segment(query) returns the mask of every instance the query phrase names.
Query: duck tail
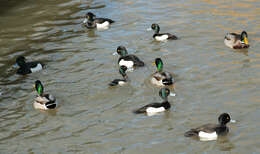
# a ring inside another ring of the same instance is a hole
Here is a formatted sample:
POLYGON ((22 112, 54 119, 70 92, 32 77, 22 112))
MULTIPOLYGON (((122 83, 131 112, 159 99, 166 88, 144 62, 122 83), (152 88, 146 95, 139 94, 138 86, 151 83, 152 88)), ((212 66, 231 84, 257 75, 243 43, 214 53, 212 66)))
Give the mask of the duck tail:
POLYGON ((141 114, 145 113, 145 111, 140 109, 136 109, 138 110, 134 110, 133 113, 136 114, 141 114))
POLYGON ((56 104, 54 103, 49 103, 51 102, 47 103, 46 102, 46 106, 48 109, 52 109, 56 108, 56 104))
POLYGON ((136 65, 140 67, 144 66, 145 65, 143 61, 139 61, 135 63, 137 64, 136 65))
POLYGON ((196 130, 192 129, 189 131, 185 132, 184 136, 187 137, 191 137, 199 135, 198 134, 198 132, 196 130))
POLYGON ((118 83, 114 81, 111 82, 107 85, 112 86, 116 86, 118 83))
POLYGON ((173 83, 172 79, 165 79, 162 81, 164 85, 172 85, 173 83))

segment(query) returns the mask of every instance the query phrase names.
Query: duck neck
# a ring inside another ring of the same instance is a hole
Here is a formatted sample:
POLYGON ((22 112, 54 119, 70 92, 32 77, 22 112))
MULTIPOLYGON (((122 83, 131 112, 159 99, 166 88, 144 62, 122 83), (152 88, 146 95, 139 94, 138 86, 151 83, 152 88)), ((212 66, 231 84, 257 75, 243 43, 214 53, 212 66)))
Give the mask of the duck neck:
POLYGON ((162 102, 162 106, 166 109, 169 109, 171 106, 169 102, 167 101, 169 100, 165 100, 162 102))

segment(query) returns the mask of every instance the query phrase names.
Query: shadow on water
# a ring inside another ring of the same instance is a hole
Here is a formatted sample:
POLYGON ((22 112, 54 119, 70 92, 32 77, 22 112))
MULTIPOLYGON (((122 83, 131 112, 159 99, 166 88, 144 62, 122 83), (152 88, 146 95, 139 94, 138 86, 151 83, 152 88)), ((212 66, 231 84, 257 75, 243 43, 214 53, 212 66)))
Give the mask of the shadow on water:
POLYGON ((26 0, 20 1, 22 0, 1 0, 0 5, 0 15, 4 15, 5 14, 9 12, 7 11, 9 11, 14 7, 23 3, 27 1, 26 0))

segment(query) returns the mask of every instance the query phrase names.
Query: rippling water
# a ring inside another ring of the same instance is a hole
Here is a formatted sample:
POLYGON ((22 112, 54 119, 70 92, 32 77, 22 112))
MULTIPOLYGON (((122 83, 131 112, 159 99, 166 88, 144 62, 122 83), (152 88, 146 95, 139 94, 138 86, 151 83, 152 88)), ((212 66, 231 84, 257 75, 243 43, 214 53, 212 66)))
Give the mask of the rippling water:
POLYGON ((0 7, 0 146, 0 153, 153 153, 254 153, 260 153, 259 147, 260 141, 259 136, 260 82, 260 56, 259 51, 260 35, 259 31, 260 23, 260 2, 256 0, 183 0, 179 1, 165 0, 138 1, 106 0, 102 1, 68 0, 61 1, 5 0, 0 7), (158 95, 159 89, 150 85, 149 77, 156 69, 151 65, 155 57, 161 57, 164 61, 166 70, 177 74, 177 80, 175 88, 176 97, 169 98, 173 108, 168 112, 151 117, 132 114, 132 110, 154 101, 161 101, 158 95), (228 136, 212 142, 201 142, 184 137, 183 133, 190 128, 209 122, 217 122, 217 116, 223 112, 228 112, 238 123, 228 125, 231 131, 228 136), (117 63, 118 56, 112 55, 120 44, 126 46, 129 52, 137 55, 146 63, 146 67, 138 69, 134 72, 129 73, 130 83, 124 87, 110 88, 106 85, 113 79, 119 77, 117 63), (42 112, 33 108, 32 103, 36 94, 33 88, 35 79, 40 79, 44 84, 46 90, 56 96, 60 107, 55 112, 42 112), (30 60, 42 60, 47 66, 44 71, 24 76, 18 76, 12 67, 18 55, 24 55, 30 60), (117 22, 106 31, 88 30, 81 26, 84 14, 90 10, 99 16, 111 18, 117 22), (235 51, 224 46, 223 39, 226 32, 240 32, 245 29, 249 35, 249 42, 251 46, 248 51, 235 51), (161 31, 176 34, 181 40, 159 43, 152 40, 152 32, 145 31, 153 23, 158 23, 161 27, 161 31))

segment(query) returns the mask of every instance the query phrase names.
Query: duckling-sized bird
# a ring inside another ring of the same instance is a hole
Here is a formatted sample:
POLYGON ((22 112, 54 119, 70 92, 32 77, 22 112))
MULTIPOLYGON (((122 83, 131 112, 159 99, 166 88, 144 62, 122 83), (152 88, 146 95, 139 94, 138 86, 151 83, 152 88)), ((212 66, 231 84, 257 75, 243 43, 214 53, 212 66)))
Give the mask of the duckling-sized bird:
POLYGON ((117 48, 117 52, 120 56, 120 59, 119 57, 118 62, 119 66, 126 66, 128 70, 132 70, 136 67, 143 67, 145 65, 143 61, 140 60, 137 56, 130 54, 128 56, 128 53, 125 47, 124 46, 120 46, 117 48))
POLYGON ((34 104, 33 104, 35 109, 40 109, 44 110, 55 109, 57 106, 56 99, 53 95, 49 94, 44 94, 44 88, 41 82, 42 81, 37 80, 36 82, 35 80, 35 88, 37 92, 38 95, 37 96, 35 99, 34 104))
POLYGON ((247 31, 243 31, 241 34, 231 33, 227 33, 224 39, 224 41, 225 45, 233 49, 240 49, 249 48, 250 44, 249 46, 248 40, 248 36, 246 32, 247 31))
POLYGON ((168 86, 173 84, 174 82, 174 80, 172 76, 169 72, 164 72, 163 69, 163 63, 161 59, 162 58, 156 58, 154 64, 155 62, 156 68, 157 66, 157 70, 153 75, 152 73, 151 83, 158 86, 168 86))
POLYGON ((154 30, 155 32, 155 34, 153 36, 154 39, 158 41, 174 40, 176 40, 178 39, 176 36, 169 33, 159 33, 160 29, 159 25, 154 23, 154 24, 151 25, 151 28, 147 29, 150 30, 154 30))
POLYGON ((109 86, 115 86, 119 85, 122 86, 126 84, 128 80, 128 77, 126 73, 127 67, 125 66, 120 66, 119 71, 120 74, 122 75, 123 79, 116 79, 109 83, 109 86))
POLYGON ((167 97, 169 96, 170 92, 171 91, 167 88, 163 88, 159 90, 159 95, 163 100, 163 102, 161 103, 152 103, 138 109, 134 111, 132 111, 136 114, 141 114, 146 113, 148 115, 153 115, 157 113, 166 111, 166 110, 170 109, 171 106, 169 102, 168 103, 168 99, 167 97))
POLYGON ((184 134, 185 137, 193 137, 197 138, 202 141, 210 141, 215 140, 220 136, 226 135, 229 131, 229 128, 225 125, 230 122, 235 122, 235 121, 231 119, 230 115, 227 113, 223 113, 218 117, 219 124, 206 124, 194 129, 189 130, 189 131, 184 134))
POLYGON ((110 24, 114 23, 114 21, 110 19, 106 18, 96 18, 96 14, 95 16, 92 12, 88 12, 86 15, 84 20, 83 23, 86 27, 90 29, 94 28, 101 29, 106 29, 108 28, 110 24))
POLYGON ((26 60, 24 56, 20 56, 16 59, 16 64, 20 67, 17 71, 17 74, 24 75, 39 71, 43 69, 43 64, 40 62, 36 61, 30 62, 26 62, 26 60))

